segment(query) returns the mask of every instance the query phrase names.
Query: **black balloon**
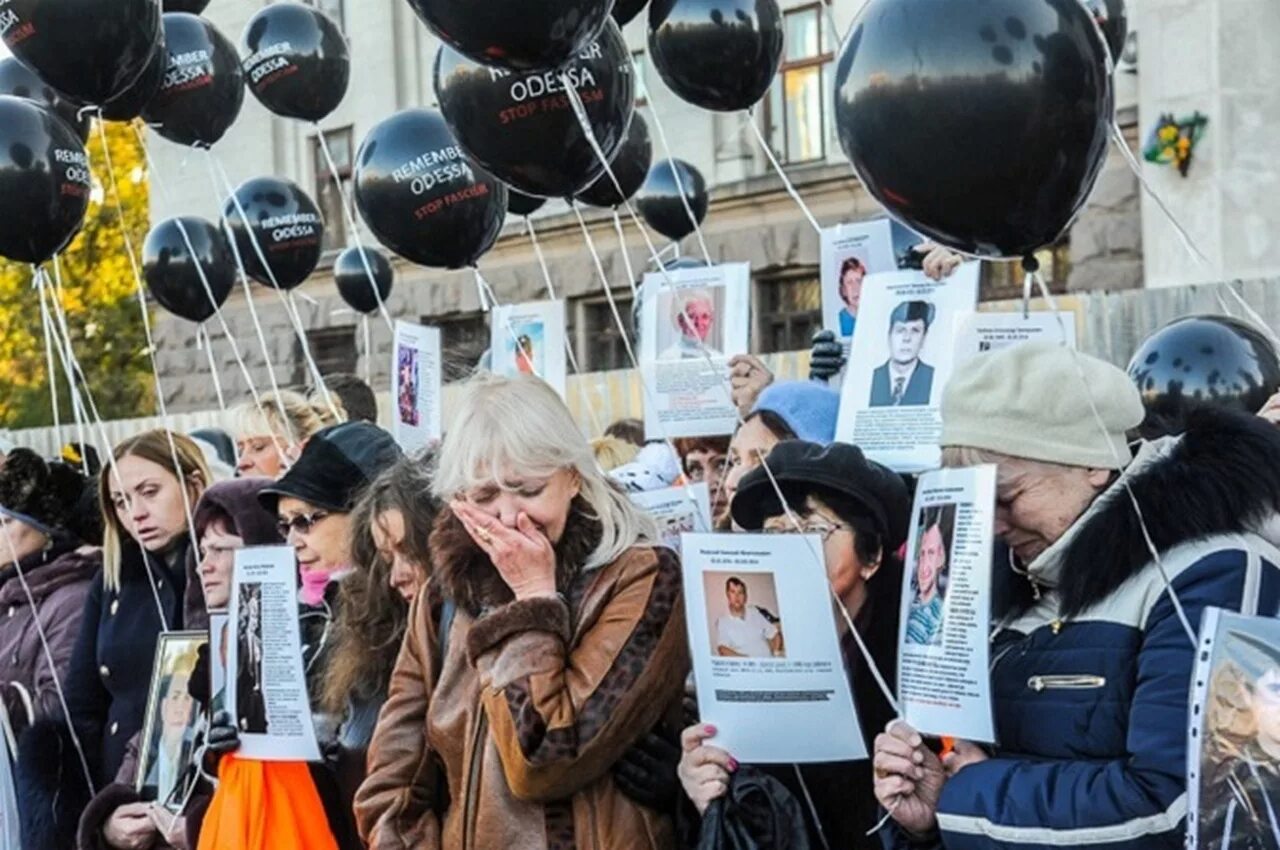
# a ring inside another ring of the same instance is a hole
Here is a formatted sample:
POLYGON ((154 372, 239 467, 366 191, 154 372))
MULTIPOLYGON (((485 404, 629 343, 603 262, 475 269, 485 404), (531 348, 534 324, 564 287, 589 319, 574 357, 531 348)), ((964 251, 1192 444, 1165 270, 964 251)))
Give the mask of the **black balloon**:
POLYGON ((652 164, 652 145, 647 123, 638 112, 633 118, 627 138, 611 160, 610 167, 617 182, 617 187, 606 171, 592 184, 578 194, 577 199, 586 204, 599 207, 613 208, 619 206, 636 194, 647 180, 652 164), (622 192, 617 191, 620 185, 622 192))
POLYGON ((318 10, 296 3, 285 2, 269 5, 252 18, 246 28, 242 43, 247 56, 243 63, 248 86, 260 102, 276 115, 317 123, 338 107, 347 92, 350 75, 350 60, 348 44, 337 24, 318 10))
POLYGON ((1083 0, 1101 29, 1114 62, 1118 62, 1123 54, 1128 33, 1128 20, 1125 0, 1083 0))
POLYGON ((915 231, 955 250, 986 257, 1023 257, 1058 238, 1087 199, 1105 158, 1114 109, 1105 48, 1087 9, 1077 0, 871 0, 842 47, 836 66, 836 116, 841 144, 867 189, 883 206, 915 231))
POLYGON ((394 279, 394 272, 391 264, 384 254, 374 249, 353 247, 340 254, 334 263, 334 275, 339 293, 345 302, 356 311, 363 314, 372 314, 379 309, 380 304, 384 304, 390 295, 394 279))
POLYGON ((163 0, 163 12, 184 12, 198 15, 202 13, 209 4, 210 0, 163 0))
POLYGON ((355 200, 363 218, 385 247, 412 262, 429 267, 458 268, 473 265, 498 240, 507 212, 507 190, 504 184, 470 161, 451 132, 442 115, 437 110, 417 109, 399 112, 372 128, 357 154, 355 177, 355 200))
POLYGON ((654 164, 637 197, 637 206, 643 218, 650 227, 673 241, 678 241, 693 233, 705 218, 709 204, 706 183, 701 173, 693 166, 679 159, 664 159, 654 164), (694 215, 690 219, 689 209, 694 215))
POLYGON ((776 75, 781 61, 784 38, 782 14, 775 0, 652 0, 650 7, 649 45, 654 66, 668 86, 680 98, 704 109, 729 112, 744 110, 754 105, 766 94, 776 75))
POLYGON ((624 26, 639 15, 649 0, 617 0, 612 11, 612 17, 619 26, 624 26))
POLYGON ((510 214, 523 217, 530 215, 543 207, 548 199, 529 195, 508 187, 508 198, 507 209, 510 214))
POLYGON ((92 182, 88 157, 83 144, 70 127, 52 113, 23 98, 0 96, 0 255, 21 263, 41 263, 62 250, 73 238, 82 224, 88 204, 92 182))
POLYGON ((197 323, 208 321, 225 302, 235 282, 237 269, 231 248, 223 232, 208 221, 195 217, 181 217, 161 222, 150 232, 143 246, 143 274, 150 294, 164 309, 178 317, 197 323))
POLYGON ((143 110, 142 116, 162 137, 179 144, 210 147, 221 139, 238 117, 244 98, 244 74, 234 45, 206 20, 187 13, 166 13, 164 23, 168 60, 166 72, 160 89, 143 110))
POLYGON ((144 108, 156 96, 165 79, 169 61, 168 52, 162 40, 158 45, 147 65, 137 79, 124 91, 109 101, 101 105, 102 117, 112 121, 130 121, 140 116, 144 108))
POLYGON ((28 99, 53 112, 70 126, 83 141, 87 141, 90 129, 91 121, 87 114, 81 118, 79 105, 69 101, 41 79, 17 58, 9 57, 0 61, 0 95, 9 95, 28 99))
POLYGON ((1188 414, 1198 407, 1207 405, 1256 414, 1280 387, 1280 360, 1274 347, 1263 332, 1251 325, 1227 316, 1208 315, 1182 318, 1157 331, 1141 344, 1129 364, 1128 372, 1141 394, 1148 414, 1141 430, 1146 439, 1184 432, 1188 414))
POLYGON ((97 105, 104 104, 128 89, 145 69, 158 43, 163 43, 160 2, 156 0, 9 0, 0 11, 3 40, 13 54, 38 73, 41 78, 74 101, 97 105))
POLYGON ((506 183, 528 194, 570 198, 602 174, 604 168, 583 129, 562 86, 561 71, 576 85, 597 140, 607 159, 621 146, 634 111, 634 75, 630 54, 617 26, 609 20, 599 38, 584 47, 582 53, 561 69, 525 74, 508 74, 479 64, 446 46, 441 48, 435 65, 435 83, 441 110, 459 143, 478 163, 506 183))
POLYGON ((459 52, 486 65, 526 71, 558 67, 573 57, 595 38, 610 15, 613 0, 486 0, 480 4, 473 0, 409 0, 410 5, 427 26, 444 42, 459 52))
POLYGON ((300 187, 290 181, 273 177, 263 177, 245 181, 224 206, 224 212, 235 238, 235 248, 249 276, 262 284, 287 290, 300 286, 316 268, 323 250, 324 223, 316 204, 300 187))

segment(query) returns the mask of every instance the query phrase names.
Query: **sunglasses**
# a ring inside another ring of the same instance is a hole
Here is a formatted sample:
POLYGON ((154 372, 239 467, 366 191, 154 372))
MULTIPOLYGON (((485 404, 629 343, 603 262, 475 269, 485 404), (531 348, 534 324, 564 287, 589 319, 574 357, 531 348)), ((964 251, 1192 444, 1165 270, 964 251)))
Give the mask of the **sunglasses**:
POLYGON ((321 521, 331 515, 325 511, 317 511, 311 514, 300 514, 286 520, 279 520, 276 525, 280 536, 287 539, 292 531, 305 536, 321 521))

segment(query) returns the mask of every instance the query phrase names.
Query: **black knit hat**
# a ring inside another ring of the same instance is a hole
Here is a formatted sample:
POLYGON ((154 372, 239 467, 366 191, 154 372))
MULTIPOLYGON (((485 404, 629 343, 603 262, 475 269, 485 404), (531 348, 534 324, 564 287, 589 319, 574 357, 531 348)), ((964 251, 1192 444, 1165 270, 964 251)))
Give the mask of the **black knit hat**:
POLYGON ((18 448, 6 456, 5 464, 0 470, 0 510, 21 520, 37 526, 46 533, 66 530, 75 511, 77 503, 85 491, 85 481, 78 471, 66 463, 58 461, 47 463, 37 454, 29 449, 18 448))
POLYGON ((350 511, 361 493, 376 476, 396 462, 402 455, 402 451, 388 432, 374 425, 364 422, 349 422, 323 429, 308 440, 299 459, 280 480, 263 491, 258 498, 264 508, 275 515, 280 496, 293 497, 334 512, 345 513, 350 511))

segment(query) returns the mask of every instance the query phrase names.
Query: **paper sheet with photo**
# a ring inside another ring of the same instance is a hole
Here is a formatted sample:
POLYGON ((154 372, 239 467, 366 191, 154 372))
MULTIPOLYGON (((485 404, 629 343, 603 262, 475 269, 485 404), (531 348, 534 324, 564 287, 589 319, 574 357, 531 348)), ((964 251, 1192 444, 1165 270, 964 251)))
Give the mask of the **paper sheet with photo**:
POLYGON ((566 318, 564 301, 543 301, 512 305, 495 306, 491 311, 491 371, 496 374, 512 377, 523 374, 535 375, 543 379, 563 397, 567 398, 566 318))
POLYGON ((441 331, 437 328, 397 320, 392 349, 392 434, 405 453, 415 453, 442 439, 442 362, 441 331))
POLYGON ((719 730, 712 742, 745 763, 796 763, 856 760, 867 756, 840 647, 830 588, 822 556, 822 541, 817 535, 685 534, 682 543, 686 611, 701 720, 719 730))
POLYGON ((708 484, 704 482, 690 485, 630 494, 632 502, 653 517, 658 527, 661 543, 680 553, 682 535, 688 533, 708 533, 713 530, 710 506, 710 494, 708 484))
POLYGON ((957 320, 956 347, 955 362, 958 366, 979 355, 998 351, 1029 342, 1050 342, 1062 344, 1071 349, 1077 348, 1076 327, 1073 313, 1065 313, 1060 316, 1050 311, 1033 311, 1026 313, 1016 312, 976 312, 962 315, 957 320))
POLYGON ((904 719, 923 734, 964 738, 976 742, 995 742, 989 675, 990 647, 989 642, 996 466, 988 465, 970 468, 939 470, 922 476, 917 487, 910 530, 901 601, 899 668, 899 700, 904 719))
POLYGON ((894 253, 892 222, 886 219, 841 224, 821 230, 821 274, 823 325, 847 343, 853 336, 862 284, 868 275, 897 271, 897 265, 894 253))
POLYGON ((642 372, 651 394, 646 399, 645 412, 646 434, 650 439, 728 435, 733 432, 737 420, 728 385, 728 361, 732 356, 749 351, 750 267, 746 262, 705 267, 669 270, 645 275, 645 297, 641 306, 642 372))
POLYGON ((191 679, 196 669, 201 650, 209 636, 203 631, 162 632, 158 637, 151 670, 151 679, 139 742, 134 789, 145 799, 174 812, 179 810, 195 777, 192 767, 197 751, 197 741, 203 726, 204 717, 196 710, 191 695, 191 679))
POLYGON ((863 287, 859 315, 842 389, 836 439, 861 446, 866 456, 900 473, 920 473, 940 466, 941 396, 953 370, 957 317, 974 310, 978 295, 980 263, 968 261, 943 281, 933 281, 917 270, 868 276, 863 287))
POLYGON ((295 552, 291 546, 245 548, 237 551, 229 616, 235 632, 227 648, 227 703, 240 733, 241 746, 237 754, 242 758, 269 761, 319 761, 320 755, 312 719, 301 650, 295 552))
POLYGON ((1273 617, 1248 616, 1209 607, 1202 616, 1196 665, 1192 681, 1188 746, 1188 850, 1218 850, 1280 846, 1280 620, 1273 617))

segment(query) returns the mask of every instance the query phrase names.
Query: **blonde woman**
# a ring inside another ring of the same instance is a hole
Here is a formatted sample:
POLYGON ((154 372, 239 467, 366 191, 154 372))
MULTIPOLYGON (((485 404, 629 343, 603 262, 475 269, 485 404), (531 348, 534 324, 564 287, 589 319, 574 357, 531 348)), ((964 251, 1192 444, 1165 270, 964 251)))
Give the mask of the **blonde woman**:
POLYGON ((621 793, 611 770, 666 715, 677 724, 683 681, 689 669, 677 557, 670 549, 653 547, 657 529, 603 474, 560 397, 537 378, 475 378, 462 394, 457 415, 441 448, 433 489, 444 505, 430 540, 432 580, 416 602, 369 753, 369 775, 356 797, 357 822, 370 847, 478 848, 544 846, 529 836, 547 836, 552 847, 624 850, 675 847, 673 824, 666 813, 644 808, 621 793))
POLYGON ((309 399, 291 390, 261 395, 261 405, 251 402, 241 406, 235 413, 234 433, 238 460, 237 473, 238 477, 264 477, 276 479, 297 459, 307 440, 325 427, 347 421, 346 413, 337 398, 333 397, 333 408, 321 398, 309 399))

